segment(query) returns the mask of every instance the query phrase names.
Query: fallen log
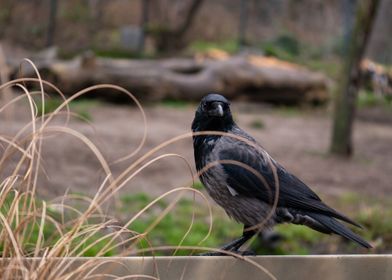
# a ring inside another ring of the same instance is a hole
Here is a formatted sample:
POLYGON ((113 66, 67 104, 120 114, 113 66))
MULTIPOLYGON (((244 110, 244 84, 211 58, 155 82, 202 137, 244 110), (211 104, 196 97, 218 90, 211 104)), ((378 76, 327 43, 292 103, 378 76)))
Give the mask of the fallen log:
MULTIPOLYGON (((153 60, 137 60, 98 58, 88 54, 70 61, 54 60, 50 63, 40 64, 44 77, 56 84, 66 95, 70 95, 88 86, 107 83, 118 85, 128 89, 138 98, 145 101, 157 101, 165 99, 173 99, 197 101, 208 92, 219 92, 233 99, 239 99, 253 101, 265 101, 281 103, 324 103, 329 97, 327 86, 328 81, 324 75, 310 71, 300 66, 270 58, 252 55, 230 57, 222 59, 205 59, 177 58, 153 60)), ((109 94, 110 99, 119 101, 119 94, 109 94)))

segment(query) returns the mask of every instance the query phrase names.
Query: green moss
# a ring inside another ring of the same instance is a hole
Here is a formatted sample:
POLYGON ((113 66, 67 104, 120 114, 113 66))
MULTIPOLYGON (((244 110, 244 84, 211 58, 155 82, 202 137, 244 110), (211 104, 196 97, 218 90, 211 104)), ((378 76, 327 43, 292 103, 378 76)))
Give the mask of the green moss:
POLYGON ((200 41, 196 41, 192 42, 188 48, 188 52, 193 53, 202 53, 210 51, 212 49, 217 49, 222 50, 231 54, 238 52, 239 48, 238 42, 235 40, 229 40, 220 42, 200 41))
POLYGON ((293 36, 289 34, 283 34, 274 39, 270 41, 265 42, 261 44, 261 48, 266 56, 271 56, 279 58, 279 59, 292 61, 293 59, 301 54, 301 47, 299 41, 293 36))

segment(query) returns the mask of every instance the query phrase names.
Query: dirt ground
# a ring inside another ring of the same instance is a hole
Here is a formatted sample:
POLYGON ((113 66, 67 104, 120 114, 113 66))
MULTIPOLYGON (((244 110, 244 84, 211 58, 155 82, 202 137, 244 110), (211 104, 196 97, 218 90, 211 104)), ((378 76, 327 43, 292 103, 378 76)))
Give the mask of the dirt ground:
MULTIPOLYGON (((274 109, 265 105, 245 104, 234 104, 232 110, 239 125, 248 131, 268 150, 271 155, 315 190, 322 196, 338 196, 348 191, 381 198, 389 197, 392 193, 392 123, 361 120, 356 121, 354 132, 355 154, 351 161, 327 155, 330 140, 331 124, 329 113, 325 110, 308 110, 274 109)), ((56 134, 45 138, 43 148, 43 171, 39 179, 39 190, 41 194, 51 197, 63 195, 67 190, 91 194, 97 190, 104 177, 99 163, 89 148, 80 141, 71 136, 63 134, 56 134)), ((120 106, 105 104, 89 109, 93 124, 73 119, 69 126, 86 135, 100 149, 106 160, 110 163, 134 150, 142 138, 144 128, 140 112, 134 106, 120 106)), ((135 160, 159 144, 176 136, 189 132, 196 104, 170 108, 166 105, 150 105, 145 108, 148 121, 148 136, 143 148, 135 157, 120 164, 111 164, 110 168, 115 176, 119 174, 135 160)), ((178 158, 167 158, 154 163, 131 180, 121 192, 138 192, 143 191, 155 195, 162 193, 173 188, 186 185, 191 180, 185 162, 178 158)), ((28 121, 28 110, 26 106, 17 105, 7 120, 3 111, 1 118, 0 135, 14 135, 28 121)), ((189 138, 172 144, 155 154, 174 153, 181 155, 190 162, 194 171, 192 142, 189 138)), ((63 120, 58 119, 53 124, 62 124, 63 120)), ((0 149, 0 154, 4 152, 4 144, 0 149)))

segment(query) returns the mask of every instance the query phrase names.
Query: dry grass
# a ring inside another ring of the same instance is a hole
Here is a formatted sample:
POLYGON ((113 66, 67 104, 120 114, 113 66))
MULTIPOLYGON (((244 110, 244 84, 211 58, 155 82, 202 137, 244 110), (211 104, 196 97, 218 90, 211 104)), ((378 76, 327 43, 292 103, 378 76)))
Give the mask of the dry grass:
MULTIPOLYGON (((199 243, 201 245, 211 232, 212 224, 211 208, 205 196, 192 186, 197 174, 193 174, 191 167, 185 158, 177 154, 165 154, 157 156, 158 151, 174 142, 193 136, 189 133, 184 134, 163 143, 145 154, 139 155, 140 150, 146 140, 147 122, 142 106, 132 94, 123 88, 113 85, 98 85, 87 88, 67 98, 52 84, 41 79, 40 75, 36 69, 37 78, 20 78, 6 83, 0 86, 0 94, 13 87, 19 88, 24 94, 14 98, 0 106, 0 114, 4 113, 11 105, 21 101, 26 101, 30 109, 31 121, 13 136, 0 135, 0 232, 0 254, 3 259, 0 266, 0 274, 5 279, 93 279, 104 275, 98 268, 97 260, 93 258, 75 269, 72 262, 68 257, 77 257, 91 255, 95 257, 108 256, 126 256, 142 254, 159 250, 169 250, 175 254, 178 249, 201 250, 218 250, 211 248, 204 248, 200 246, 185 248, 181 246, 186 237, 191 234, 195 216, 190 217, 190 222, 177 246, 155 247, 148 242, 148 235, 173 208, 184 195, 191 193, 193 197, 200 196, 205 202, 209 210, 209 232, 199 243), (141 142, 133 152, 120 158, 116 162, 132 159, 132 163, 119 176, 113 177, 109 164, 97 146, 84 135, 68 126, 68 122, 74 115, 70 110, 68 105, 73 100, 92 91, 107 88, 113 89, 127 95, 138 107, 143 117, 144 132, 141 142), (66 134, 74 137, 87 146, 98 160, 105 175, 93 198, 67 194, 51 201, 42 200, 37 195, 37 179, 40 173, 44 171, 41 165, 42 157, 43 139, 55 134, 66 134), (104 205, 110 202, 115 205, 119 202, 115 194, 144 169, 166 157, 174 157, 184 162, 189 170, 190 182, 158 197, 125 222, 120 222, 114 217, 110 217, 104 209, 104 205), (136 232, 132 230, 132 223, 158 202, 168 196, 172 197, 171 201, 163 211, 158 214, 144 232, 136 232), (63 101, 53 112, 45 113, 46 88, 59 94, 63 101), (4 174, 11 157, 18 158, 17 164, 12 168, 12 172, 4 174), (52 121, 59 116, 65 116, 65 122, 61 125, 52 121), (39 91, 30 91, 26 84, 38 85, 39 91), (151 246, 142 249, 137 245, 141 242, 146 242, 151 246), (35 262, 26 262, 26 258, 37 258, 35 262), (42 108, 37 108, 37 97, 40 101, 42 108)), ((254 265, 273 279, 272 275, 262 267, 245 257, 237 256, 254 265)), ((35 68, 30 60, 25 61, 35 68)), ((145 275, 149 279, 157 278, 145 275)), ((227 164, 238 164, 232 161, 227 164)))

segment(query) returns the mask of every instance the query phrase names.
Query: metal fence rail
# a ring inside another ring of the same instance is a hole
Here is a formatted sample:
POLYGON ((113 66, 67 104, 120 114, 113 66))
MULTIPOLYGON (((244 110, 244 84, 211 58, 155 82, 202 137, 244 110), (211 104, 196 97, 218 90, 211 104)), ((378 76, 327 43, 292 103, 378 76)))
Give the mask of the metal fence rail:
MULTIPOLYGON (((336 280, 350 279, 361 280, 392 280, 392 255, 312 255, 310 256, 264 256, 250 257, 243 260, 230 257, 133 257, 83 258, 68 258, 65 262, 72 262, 68 270, 75 270, 88 262, 93 267, 97 268, 93 274, 109 274, 118 276, 141 275, 148 275, 163 280, 185 279, 189 280, 200 279, 204 280, 213 279, 221 279, 230 280, 239 279, 244 280, 261 279, 274 279, 295 280, 299 279, 336 280)), ((27 266, 39 264, 40 259, 24 259, 27 266)), ((60 259, 51 260, 54 269, 59 264, 64 265, 64 260, 60 259)), ((3 269, 10 259, 1 259, 0 265, 3 269)), ((154 279, 141 277, 135 279, 154 279)), ((100 279, 114 279, 109 277, 100 279)))

